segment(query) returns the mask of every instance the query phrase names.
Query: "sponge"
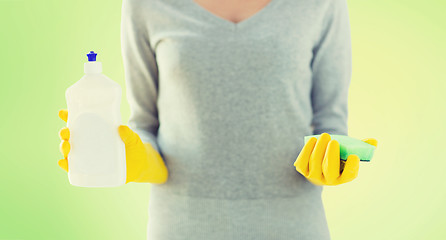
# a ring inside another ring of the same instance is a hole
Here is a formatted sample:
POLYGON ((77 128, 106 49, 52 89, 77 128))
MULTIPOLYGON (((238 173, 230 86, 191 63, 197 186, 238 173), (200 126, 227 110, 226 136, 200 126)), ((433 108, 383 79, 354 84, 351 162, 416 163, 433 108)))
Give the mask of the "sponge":
MULTIPOLYGON (((358 139, 343 135, 330 135, 332 140, 338 140, 340 147, 340 158, 345 161, 349 155, 354 154, 359 157, 360 161, 364 161, 368 162, 372 159, 375 148, 376 147, 363 141, 358 139)), ((321 135, 311 135, 306 137, 305 135, 304 140, 306 144, 310 138, 313 137, 319 138, 321 135)))

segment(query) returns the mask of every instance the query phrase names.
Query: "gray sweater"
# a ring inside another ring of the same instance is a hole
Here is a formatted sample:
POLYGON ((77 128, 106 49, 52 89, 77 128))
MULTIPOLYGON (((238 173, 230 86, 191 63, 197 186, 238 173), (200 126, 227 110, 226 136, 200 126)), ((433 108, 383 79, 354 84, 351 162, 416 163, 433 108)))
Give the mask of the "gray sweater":
POLYGON ((146 142, 150 143, 162 155, 169 172, 167 183, 151 185, 147 236, 149 240, 193 240, 208 239, 215 240, 312 239, 330 239, 321 197, 322 187, 312 184, 296 171, 293 164, 303 146, 304 136, 323 132, 347 135, 347 101, 351 72, 351 53, 350 30, 346 0, 273 0, 259 12, 237 24, 213 14, 191 0, 123 0, 121 33, 122 49, 128 100, 131 111, 129 125, 146 142))

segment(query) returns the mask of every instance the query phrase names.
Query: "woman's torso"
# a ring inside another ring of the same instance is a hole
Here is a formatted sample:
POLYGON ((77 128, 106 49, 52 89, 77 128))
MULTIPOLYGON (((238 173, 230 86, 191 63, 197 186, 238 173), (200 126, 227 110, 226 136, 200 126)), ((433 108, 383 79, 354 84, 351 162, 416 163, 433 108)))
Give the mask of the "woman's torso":
POLYGON ((161 187, 176 194, 206 197, 229 198, 259 198, 273 196, 295 196, 303 189, 301 185, 309 184, 295 169, 293 164, 303 145, 303 137, 312 133, 311 125, 312 111, 310 98, 311 86, 311 68, 312 50, 317 41, 321 19, 318 6, 304 1, 288 1, 274 0, 258 13, 236 25, 209 13, 191 0, 178 1, 150 1, 146 6, 150 43, 156 55, 159 72, 158 114, 160 123, 158 141, 170 173, 169 180, 161 187))
POLYGON ((313 49, 319 38, 328 0, 309 1, 273 0, 260 11, 236 24, 212 14, 191 0, 150 0, 141 2, 141 10, 146 12, 151 46, 155 53, 159 72, 158 118, 160 123, 157 140, 170 175, 166 183, 152 186, 148 234, 156 239, 181 239, 168 234, 169 229, 163 225, 174 226, 179 235, 195 237, 212 233, 225 217, 249 226, 258 223, 259 227, 279 229, 275 224, 289 223, 290 232, 282 234, 295 235, 291 229, 299 233, 310 231, 313 224, 319 224, 319 233, 307 235, 320 239, 328 238, 324 213, 320 198, 321 188, 310 183, 294 169, 293 164, 303 145, 303 136, 312 134, 311 121, 312 117, 311 96, 312 75, 310 66, 313 55, 313 49), (259 217, 263 209, 276 214, 272 219, 259 217))

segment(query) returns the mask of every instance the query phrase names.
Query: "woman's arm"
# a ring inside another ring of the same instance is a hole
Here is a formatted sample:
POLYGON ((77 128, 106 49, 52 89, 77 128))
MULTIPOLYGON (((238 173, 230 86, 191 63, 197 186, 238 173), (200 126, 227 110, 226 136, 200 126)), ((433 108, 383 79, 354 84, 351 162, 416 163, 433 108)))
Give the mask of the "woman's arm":
POLYGON ((347 0, 327 0, 328 3, 319 42, 313 50, 314 56, 311 65, 313 72, 313 82, 311 96, 312 100, 313 114, 312 124, 314 128, 313 134, 322 134, 318 140, 314 137, 306 143, 299 155, 294 164, 297 170, 311 182, 317 185, 337 185, 351 181, 357 177, 360 159, 354 154, 349 155, 341 174, 340 148, 339 143, 335 140, 331 140, 330 134, 348 135, 347 121, 348 111, 348 91, 350 82, 352 65, 350 28, 347 4, 347 0))
POLYGON ((167 178, 167 169, 163 160, 161 152, 156 140, 157 131, 159 126, 157 109, 156 104, 158 92, 158 70, 155 55, 149 43, 149 33, 139 5, 139 1, 134 1, 124 0, 122 5, 121 24, 121 44, 126 84, 127 99, 130 106, 131 114, 128 125, 134 132, 138 134, 144 144, 146 150, 148 155, 148 160, 137 164, 142 171, 138 173, 137 182, 142 182, 163 183, 167 178))
POLYGON ((313 114, 312 124, 314 128, 313 134, 319 134, 323 133, 348 135, 347 121, 348 113, 348 91, 351 77, 352 65, 351 46, 350 25, 346 0, 329 0, 328 6, 323 24, 321 36, 319 42, 313 50, 314 56, 311 65, 313 73, 313 82, 311 96, 312 100, 313 114))

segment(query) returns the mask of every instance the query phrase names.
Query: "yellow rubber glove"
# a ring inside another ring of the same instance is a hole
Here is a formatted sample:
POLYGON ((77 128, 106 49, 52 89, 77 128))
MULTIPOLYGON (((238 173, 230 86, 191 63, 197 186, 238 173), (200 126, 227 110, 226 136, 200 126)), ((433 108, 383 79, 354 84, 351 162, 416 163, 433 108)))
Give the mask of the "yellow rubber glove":
MULTIPOLYGON (((163 160, 159 153, 154 149, 150 143, 143 143, 138 135, 127 126, 121 124, 118 128, 119 134, 125 145, 127 174, 126 183, 130 182, 153 183, 160 184, 165 182, 168 177, 168 172, 163 160)), ((68 127, 65 127, 60 130, 59 135, 62 141, 60 145, 60 150, 65 158, 58 161, 58 165, 63 169, 68 172, 68 162, 67 158, 70 150, 69 140, 70 134, 68 127)), ((59 110, 59 117, 66 122, 68 118, 68 110, 59 110)))
MULTIPOLYGON (((359 164, 360 160, 358 156, 353 154, 349 155, 344 165, 344 161, 340 159, 340 147, 338 141, 332 140, 328 133, 322 133, 319 139, 312 137, 304 146, 297 158, 294 164, 296 170, 304 176, 311 182, 316 185, 337 185, 352 181, 357 177, 359 169, 359 164)), ((371 138, 361 140, 377 147, 377 140, 372 138, 371 138)))

